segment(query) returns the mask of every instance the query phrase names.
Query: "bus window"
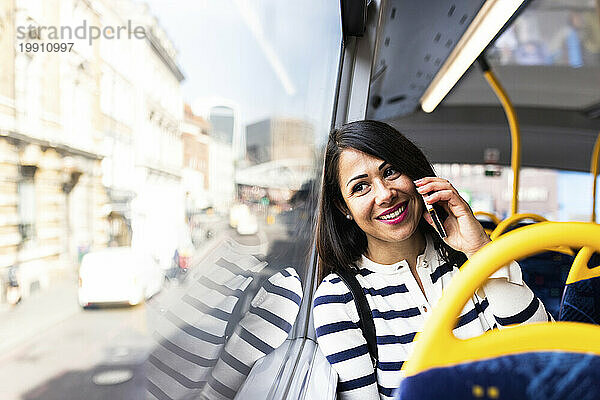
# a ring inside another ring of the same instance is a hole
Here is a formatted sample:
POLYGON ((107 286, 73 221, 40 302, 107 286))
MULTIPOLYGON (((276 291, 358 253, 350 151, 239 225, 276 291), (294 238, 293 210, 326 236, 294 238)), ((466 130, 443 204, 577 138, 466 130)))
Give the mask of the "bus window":
MULTIPOLYGON (((552 221, 589 221, 592 207, 592 178, 590 173, 541 168, 534 168, 526 167, 521 170, 521 186, 519 192, 519 213, 534 213, 552 221)), ((474 211, 485 211, 493 214, 502 220, 509 216, 512 193, 512 171, 510 167, 505 166, 477 164, 435 164, 434 168, 439 175, 453 182, 474 211)))
MULTIPOLYGON (((283 365, 295 362, 296 353, 286 351, 295 338, 303 342, 309 308, 301 308, 303 298, 311 289, 309 264, 316 195, 321 172, 322 148, 331 125, 342 39, 340 3, 237 0, 213 2, 166 2, 157 0, 83 1, 38 0, 3 2, 0 6, 0 51, 9 56, 0 59, 0 288, 0 334, 2 399, 58 399, 89 398, 234 398, 256 361, 278 350, 284 355, 275 359, 283 365)), ((277 374, 261 380, 268 388, 277 386, 277 374)))
POLYGON ((577 68, 582 67, 591 67, 600 65, 600 30, 597 12, 593 3, 582 1, 538 1, 527 8, 523 13, 503 34, 494 44, 488 54, 498 63, 502 65, 560 66, 577 68))

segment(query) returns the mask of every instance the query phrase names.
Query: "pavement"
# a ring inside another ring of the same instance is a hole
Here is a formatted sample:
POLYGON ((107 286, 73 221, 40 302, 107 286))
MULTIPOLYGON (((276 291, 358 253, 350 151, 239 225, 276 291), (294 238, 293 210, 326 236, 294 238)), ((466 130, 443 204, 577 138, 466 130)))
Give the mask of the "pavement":
POLYGON ((4 303, 0 305, 0 359, 23 346, 30 340, 44 333, 48 329, 75 314, 81 311, 77 298, 77 277, 75 273, 64 273, 52 280, 48 288, 35 292, 15 306, 4 303))

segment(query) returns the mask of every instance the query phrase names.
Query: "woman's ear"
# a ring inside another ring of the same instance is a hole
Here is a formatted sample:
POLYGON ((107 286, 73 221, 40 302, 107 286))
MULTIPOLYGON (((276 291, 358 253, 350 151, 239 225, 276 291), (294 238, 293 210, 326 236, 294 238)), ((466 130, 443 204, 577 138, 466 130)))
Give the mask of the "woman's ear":
POLYGON ((351 215, 348 209, 345 204, 343 204, 339 201, 337 199, 335 200, 334 201, 335 207, 345 216, 351 215))

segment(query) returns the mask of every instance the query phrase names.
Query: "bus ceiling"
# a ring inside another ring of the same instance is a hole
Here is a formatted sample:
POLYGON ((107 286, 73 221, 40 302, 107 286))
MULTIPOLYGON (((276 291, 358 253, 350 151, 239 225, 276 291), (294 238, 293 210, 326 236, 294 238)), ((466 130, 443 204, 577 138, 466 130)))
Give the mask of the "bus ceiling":
MULTIPOLYGON (((389 0, 381 2, 383 13, 381 35, 378 39, 377 52, 375 56, 369 100, 369 118, 382 120, 409 114, 414 112, 420 108, 420 103, 432 83, 436 83, 440 76, 449 74, 447 63, 457 64, 456 53, 463 50, 464 44, 479 41, 479 32, 486 30, 487 42, 483 43, 484 47, 507 27, 529 3, 529 1, 515 0, 506 2, 490 0, 453 1, 449 2, 425 1, 415 2, 409 1, 389 0), (508 11, 503 15, 494 12, 494 8, 504 8, 508 11), (492 24, 494 28, 484 29, 492 24)), ((468 62, 473 62, 484 48, 479 48, 477 54, 473 54, 468 62)), ((435 104, 424 109, 429 112, 435 108, 435 104)), ((466 71, 460 69, 456 80, 466 71)), ((444 95, 448 92, 438 89, 444 95)))

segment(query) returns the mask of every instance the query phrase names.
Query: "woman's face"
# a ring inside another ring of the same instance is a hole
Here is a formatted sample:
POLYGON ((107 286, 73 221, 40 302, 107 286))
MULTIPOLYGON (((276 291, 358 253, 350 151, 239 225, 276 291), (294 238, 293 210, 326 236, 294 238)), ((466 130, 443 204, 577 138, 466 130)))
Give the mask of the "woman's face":
POLYGON ((412 237, 416 230, 423 213, 422 199, 418 193, 411 178, 402 174, 385 161, 354 149, 346 149, 340 154, 338 175, 341 193, 347 208, 356 223, 366 234, 369 246, 373 246, 377 242, 399 242, 412 237))

